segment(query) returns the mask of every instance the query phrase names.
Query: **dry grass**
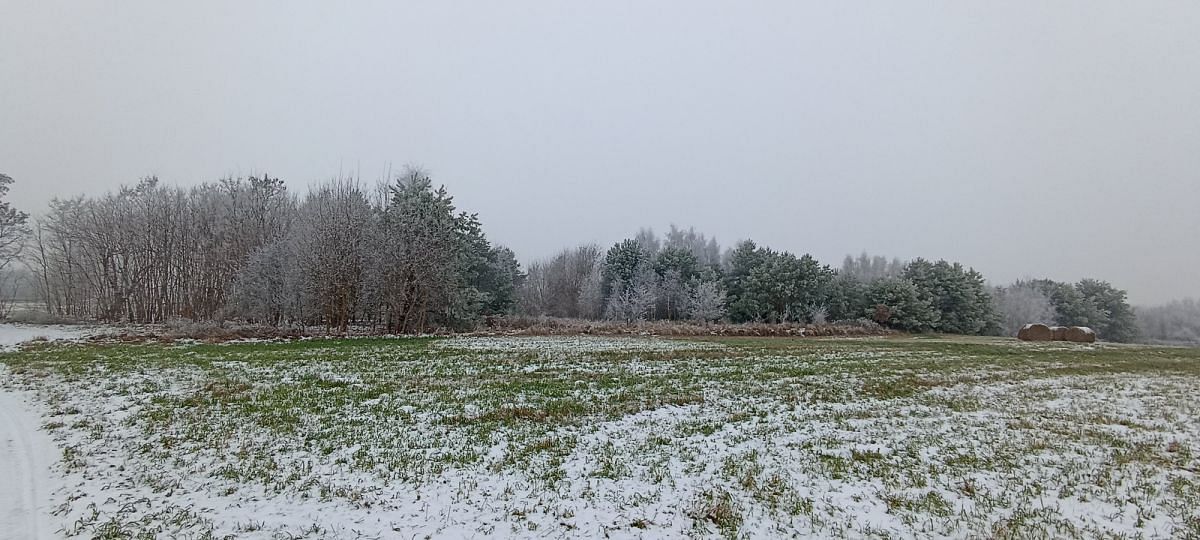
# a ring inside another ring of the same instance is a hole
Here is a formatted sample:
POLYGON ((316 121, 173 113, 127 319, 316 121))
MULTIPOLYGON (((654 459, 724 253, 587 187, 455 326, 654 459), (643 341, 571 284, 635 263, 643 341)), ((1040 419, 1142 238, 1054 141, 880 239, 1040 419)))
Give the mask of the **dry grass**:
POLYGON ((475 335, 522 335, 541 336, 564 335, 596 335, 613 336, 636 335, 671 336, 820 337, 837 337, 890 335, 896 332, 869 321, 845 321, 828 324, 769 323, 704 323, 689 321, 647 321, 632 323, 617 321, 600 321, 547 317, 510 316, 489 318, 481 329, 470 334, 475 335))
MULTIPOLYGON (((843 337, 896 335, 895 331, 866 320, 837 322, 828 324, 704 323, 689 321, 646 321, 633 323, 545 317, 510 316, 485 318, 475 330, 457 333, 447 329, 431 329, 427 335, 510 336, 556 336, 579 335, 616 336, 666 336, 687 337, 710 336, 733 337, 843 337)), ((113 326, 109 331, 90 336, 88 340, 99 343, 171 343, 181 340, 192 340, 208 343, 220 343, 242 340, 290 340, 308 337, 361 337, 387 335, 381 328, 367 326, 352 326, 343 336, 324 327, 275 326, 232 322, 174 320, 159 324, 113 326)))

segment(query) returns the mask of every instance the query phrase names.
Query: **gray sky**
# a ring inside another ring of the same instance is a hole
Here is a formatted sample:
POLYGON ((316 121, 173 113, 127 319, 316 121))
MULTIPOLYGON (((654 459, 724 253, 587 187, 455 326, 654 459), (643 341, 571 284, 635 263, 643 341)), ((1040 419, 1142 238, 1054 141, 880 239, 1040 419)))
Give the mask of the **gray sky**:
POLYGON ((188 185, 225 176, 269 172, 299 190, 342 171, 374 182, 391 164, 420 163, 452 191, 461 208, 479 212, 490 237, 528 260, 583 241, 612 242, 643 226, 694 225, 727 245, 743 237, 838 264, 847 252, 954 259, 976 267, 997 283, 1028 276, 1104 278, 1128 290, 1135 304, 1200 293, 1200 2, 1186 1, 870 2, 482 2, 378 2, 206 2, 9 0, 0 5, 0 170, 17 179, 10 200, 36 214, 53 195, 98 194, 152 173, 169 183, 188 185))

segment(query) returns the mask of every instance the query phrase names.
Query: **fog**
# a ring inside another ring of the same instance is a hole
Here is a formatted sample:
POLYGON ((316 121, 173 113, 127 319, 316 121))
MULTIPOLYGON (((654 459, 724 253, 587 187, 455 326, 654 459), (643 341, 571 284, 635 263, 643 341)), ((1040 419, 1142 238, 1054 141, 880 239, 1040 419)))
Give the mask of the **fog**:
POLYGON ((1128 290, 1135 305, 1200 295, 1200 211, 1200 2, 830 3, 605 2, 587 6, 563 2, 489 3, 438 2, 431 5, 213 2, 179 5, 157 2, 85 3, 42 0, 0 6, 0 171, 16 179, 10 199, 35 215, 55 196, 102 193, 151 174, 178 186, 251 173, 279 176, 294 190, 342 174, 373 182, 406 164, 420 164, 455 195, 460 208, 479 213, 490 238, 529 260, 584 241, 610 243, 644 226, 693 225, 728 245, 742 237, 837 264, 846 253, 953 259, 975 267, 997 283, 1024 277, 1102 278, 1128 290))

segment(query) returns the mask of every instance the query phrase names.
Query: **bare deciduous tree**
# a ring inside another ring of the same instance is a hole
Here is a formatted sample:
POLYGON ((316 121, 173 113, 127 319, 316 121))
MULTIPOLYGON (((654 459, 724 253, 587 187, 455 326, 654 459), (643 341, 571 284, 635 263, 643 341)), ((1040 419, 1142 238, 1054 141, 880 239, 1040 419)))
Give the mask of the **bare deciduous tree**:
POLYGON ((11 268, 20 256, 25 240, 31 231, 28 225, 28 214, 15 209, 5 198, 13 182, 12 178, 4 174, 0 174, 0 317, 7 317, 10 312, 12 297, 15 291, 11 268))
POLYGON ((597 245, 588 244, 564 250, 547 260, 530 264, 524 285, 518 293, 522 309, 526 314, 565 317, 596 318, 602 314, 603 297, 600 286, 601 251, 597 245))

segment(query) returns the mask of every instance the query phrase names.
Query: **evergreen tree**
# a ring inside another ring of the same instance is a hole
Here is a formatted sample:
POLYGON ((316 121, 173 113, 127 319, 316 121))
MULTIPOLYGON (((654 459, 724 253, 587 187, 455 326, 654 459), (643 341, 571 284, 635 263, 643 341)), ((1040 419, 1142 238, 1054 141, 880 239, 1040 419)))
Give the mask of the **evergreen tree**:
POLYGON ((724 279, 728 305, 728 316, 735 322, 743 322, 761 320, 766 309, 756 291, 752 290, 751 275, 762 263, 764 254, 753 241, 746 240, 739 243, 728 254, 727 270, 724 279))
POLYGON ((1085 279, 1075 284, 1058 282, 1047 279, 1041 279, 1017 285, 1034 287, 1048 297, 1054 309, 1056 324, 1066 326, 1084 326, 1092 328, 1100 339, 1118 342, 1127 342, 1136 339, 1138 335, 1137 321, 1133 310, 1126 301, 1126 291, 1117 289, 1107 282, 1091 279, 1085 279))
POLYGON ((516 304, 516 292, 523 282, 525 277, 512 250, 502 246, 493 246, 488 250, 484 265, 477 270, 474 287, 485 295, 481 313, 485 315, 498 315, 511 313, 514 309, 516 304))
MULTIPOLYGON (((637 239, 628 239, 614 245, 606 254, 601 275, 601 287, 606 300, 605 317, 630 322, 652 318, 657 296, 657 277, 653 269, 651 253, 637 239)), ((643 237, 648 233, 644 230, 643 237)))
POLYGON ((1094 329, 1101 338, 1109 341, 1120 342, 1130 342, 1138 337, 1138 329, 1134 313, 1126 300, 1126 292, 1115 288, 1107 282, 1091 279, 1083 279, 1075 285, 1081 296, 1088 300, 1098 311, 1100 315, 1100 321, 1094 329))
POLYGON ((875 281, 870 285, 866 293, 867 302, 871 306, 864 310, 863 315, 879 323, 899 330, 920 332, 935 329, 938 323, 938 313, 929 300, 923 296, 916 285, 904 278, 884 278, 875 281))
POLYGON ((644 249, 639 241, 632 239, 626 239, 616 244, 609 249, 605 257, 602 272, 602 287, 605 297, 611 296, 615 290, 628 288, 633 286, 635 281, 641 274, 650 269, 651 260, 648 252, 644 249))
POLYGON ((1102 322, 1103 316, 1100 310, 1091 300, 1080 293, 1073 284, 1058 282, 1047 279, 1041 279, 1028 282, 1049 298, 1055 312, 1055 323, 1064 326, 1083 326, 1097 329, 1102 322))
POLYGON ((829 297, 829 284, 835 275, 832 269, 819 263, 809 255, 798 257, 786 252, 778 252, 765 248, 759 248, 751 242, 747 241, 738 245, 731 254, 729 268, 726 278, 726 286, 730 300, 729 309, 731 318, 737 322, 754 321, 777 322, 810 322, 817 309, 825 305, 829 297))
POLYGON ((828 298, 826 303, 827 317, 832 321, 853 320, 863 317, 864 311, 868 307, 867 293, 868 285, 850 275, 840 273, 830 282, 828 298))
POLYGON ((998 321, 982 275, 973 269, 966 269, 960 264, 940 260, 935 263, 922 259, 916 259, 905 268, 903 276, 915 285, 919 293, 938 314, 937 323, 932 329, 943 332, 961 334, 980 334, 997 328, 998 321))

